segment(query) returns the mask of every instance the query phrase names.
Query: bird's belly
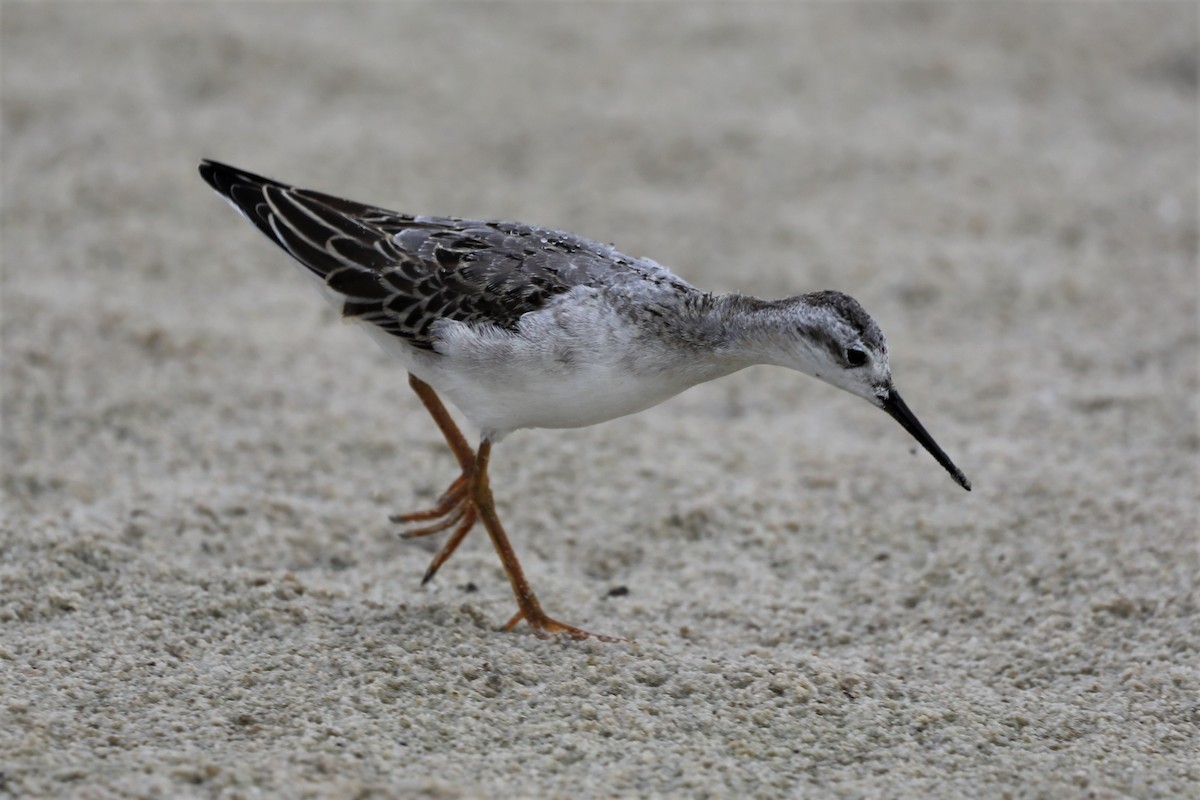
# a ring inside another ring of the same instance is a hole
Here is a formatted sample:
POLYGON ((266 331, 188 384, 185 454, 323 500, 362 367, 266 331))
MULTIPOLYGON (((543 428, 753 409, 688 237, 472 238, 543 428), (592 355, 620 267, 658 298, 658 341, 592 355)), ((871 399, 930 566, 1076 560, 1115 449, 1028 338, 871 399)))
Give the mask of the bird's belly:
POLYGON ((489 381, 448 387, 445 392, 450 400, 483 430, 500 434, 522 428, 565 428, 589 426, 649 408, 688 388, 694 382, 683 380, 665 380, 663 375, 654 379, 600 366, 550 373, 540 372, 515 381, 489 381))
POLYGON ((736 367, 691 353, 640 331, 580 290, 575 302, 523 317, 518 333, 442 320, 434 331, 438 338, 437 353, 420 352, 380 333, 375 337, 401 357, 407 368, 446 398, 489 438, 496 440, 521 427, 566 428, 592 425, 649 408, 698 383, 732 372, 736 367))

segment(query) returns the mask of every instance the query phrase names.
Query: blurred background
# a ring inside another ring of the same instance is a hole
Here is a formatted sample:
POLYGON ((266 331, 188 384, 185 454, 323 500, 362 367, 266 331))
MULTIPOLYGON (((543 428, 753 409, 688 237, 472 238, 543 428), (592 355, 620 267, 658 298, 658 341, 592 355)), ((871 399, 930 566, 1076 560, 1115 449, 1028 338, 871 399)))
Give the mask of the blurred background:
MULTIPOLYGON (((660 750, 624 773, 596 755, 576 796, 687 789, 654 769, 680 769, 717 793, 766 792, 757 764, 795 790, 837 751, 824 785, 863 788, 851 763, 930 787, 975 778, 994 788, 1016 773, 1048 792, 1085 783, 1142 796, 1185 789, 1196 776, 1177 742, 1195 741, 1197 674, 1179 656, 1195 651, 1200 393, 1197 300, 1197 8, 1191 4, 673 4, 593 3, 99 4, 9 3, 0 8, 0 284, 4 619, 7 666, 87 663, 72 647, 130 646, 129 664, 162 658, 144 636, 144 607, 166 609, 167 639, 234 636, 194 625, 184 598, 223 580, 235 595, 287 573, 311 588, 297 602, 319 617, 325 592, 388 641, 467 636, 471 648, 512 648, 507 657, 538 659, 538 643, 490 632, 510 615, 508 590, 485 540, 473 538, 424 593, 416 588, 431 551, 397 539, 386 514, 426 505, 452 477, 452 461, 398 368, 323 304, 278 251, 215 197, 195 173, 206 156, 303 186, 411 213, 514 219, 569 230, 657 260, 700 287, 769 296, 837 288, 858 298, 887 332, 897 384, 916 413, 976 486, 967 496, 891 421, 861 402, 784 370, 750 369, 631 418, 584 430, 519 432, 497 448, 492 480, 513 539, 549 611, 590 629, 664 642, 664 675, 705 674, 693 652, 718 653, 725 673, 747 670, 746 653, 786 673, 811 655, 872 685, 907 680, 906 704, 938 707, 945 736, 990 742, 986 719, 1018 712, 1039 734, 1006 739, 1029 770, 964 769, 906 738, 886 755, 849 739, 850 695, 834 691, 825 746, 738 759, 721 732, 658 737, 660 750), (1082 714, 1094 735, 1048 754, 1082 714), (1172 737, 1139 736, 1117 726, 1116 708, 1141 731, 1164 725, 1172 737), (1096 767, 1116 749, 1143 768, 1096 767), (442 618, 466 602, 478 619, 442 618), (1130 669, 1154 676, 1132 688, 1130 669)), ((71 740, 89 765, 116 723, 97 710, 88 732, 46 728, 30 708, 6 724, 19 785, 55 793, 55 745, 71 740)), ((527 755, 515 777, 485 777, 482 744, 458 731, 454 750, 469 753, 445 786, 552 794, 572 781, 550 756, 527 755)), ((210 736, 190 716, 202 701, 177 685, 162 713, 189 730, 128 730, 107 764, 158 764, 155 748, 210 736)), ((398 786, 439 751, 430 743, 423 759, 373 763, 375 786, 398 786)), ((82 714, 48 677, 21 686, 51 713, 82 714)), ((216 733, 204 741, 238 765, 281 756, 269 733, 253 758, 216 733)), ((505 725, 484 700, 454 707, 464 724, 505 725)), ((278 702, 337 703, 319 688, 287 685, 278 702)), ((537 664, 550 697, 578 665, 537 664)), ((793 701, 781 715, 807 731, 818 722, 793 701)), ((731 723, 740 741, 757 741, 746 721, 731 723)), ((319 770, 296 766, 292 774, 320 785, 319 770)), ((263 659, 251 636, 238 657, 263 659)), ((635 666, 607 654, 618 677, 635 666)))

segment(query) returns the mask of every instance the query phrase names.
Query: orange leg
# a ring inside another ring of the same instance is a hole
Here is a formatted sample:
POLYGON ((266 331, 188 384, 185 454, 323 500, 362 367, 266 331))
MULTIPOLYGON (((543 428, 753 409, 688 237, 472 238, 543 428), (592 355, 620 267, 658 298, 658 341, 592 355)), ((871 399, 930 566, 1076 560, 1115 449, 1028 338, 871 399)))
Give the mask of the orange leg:
POLYGON ((512 586, 519 610, 503 628, 509 632, 523 619, 539 637, 564 636, 580 640, 592 637, 605 641, 616 642, 625 640, 593 634, 550 618, 543 610, 527 579, 496 513, 487 472, 492 442, 485 439, 474 453, 433 389, 411 373, 410 384, 435 420, 463 470, 462 475, 452 483, 432 509, 391 517, 394 522, 431 522, 427 525, 410 530, 404 535, 411 537, 430 535, 458 525, 426 572, 421 583, 427 583, 452 555, 471 530, 477 520, 482 522, 490 537, 512 586))
POLYGON ((475 507, 491 539, 512 586, 520 610, 504 626, 505 631, 512 630, 523 618, 539 637, 566 636, 575 639, 586 639, 592 637, 605 641, 616 642, 625 641, 617 638, 597 635, 576 627, 552 619, 543 610, 527 579, 495 511, 487 470, 490 458, 491 442, 485 439, 481 444, 475 458, 475 469, 471 483, 471 493, 475 507))
POLYGON ((416 512, 392 515, 391 521, 399 523, 430 522, 430 524, 408 530, 402 536, 414 538, 438 533, 457 524, 458 527, 426 571, 422 584, 428 583, 444 563, 450 558, 472 528, 477 518, 469 493, 469 480, 474 467, 475 457, 472 449, 432 387, 410 373, 409 385, 420 398, 438 426, 461 467, 463 473, 452 482, 434 507, 416 512))
POLYGON ((410 373, 409 378, 409 385, 420 398, 439 427, 465 475, 470 472, 474 459, 473 450, 460 431, 438 396, 429 385, 410 373))

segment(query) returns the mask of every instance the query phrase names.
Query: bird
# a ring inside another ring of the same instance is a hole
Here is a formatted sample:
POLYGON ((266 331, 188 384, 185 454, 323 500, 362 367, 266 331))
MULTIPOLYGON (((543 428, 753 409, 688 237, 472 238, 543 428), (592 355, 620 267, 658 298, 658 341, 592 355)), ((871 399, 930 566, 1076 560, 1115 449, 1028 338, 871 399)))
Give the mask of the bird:
POLYGON ((888 344, 879 326, 857 301, 840 291, 824 290, 771 300, 735 293, 712 293, 697 288, 649 258, 628 256, 611 246, 560 230, 515 222, 406 214, 287 184, 205 158, 198 167, 202 178, 243 217, 290 256, 347 321, 356 323, 407 370, 409 384, 440 430, 461 471, 431 508, 390 517, 412 538, 452 531, 422 578, 427 584, 479 522, 486 529, 511 585, 518 609, 501 629, 512 632, 523 620, 536 636, 623 641, 558 621, 544 612, 497 514, 488 476, 492 447, 514 431, 529 428, 572 428, 592 425, 647 409, 693 386, 760 364, 786 367, 814 377, 866 400, 895 419, 966 491, 972 485, 921 424, 897 391, 890 370, 888 344), (446 397, 479 432, 479 445, 472 447, 440 398, 446 397))

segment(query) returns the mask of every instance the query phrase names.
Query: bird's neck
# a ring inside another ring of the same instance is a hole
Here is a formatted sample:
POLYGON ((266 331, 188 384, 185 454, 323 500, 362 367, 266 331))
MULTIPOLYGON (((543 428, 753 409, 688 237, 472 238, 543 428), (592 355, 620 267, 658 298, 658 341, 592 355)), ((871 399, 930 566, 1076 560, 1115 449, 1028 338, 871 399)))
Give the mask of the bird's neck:
POLYGON ((768 300, 741 294, 704 295, 697 303, 686 330, 688 336, 715 355, 733 371, 758 364, 783 366, 808 372, 807 366, 806 337, 798 334, 820 329, 820 310, 807 303, 804 295, 775 300, 768 300))

